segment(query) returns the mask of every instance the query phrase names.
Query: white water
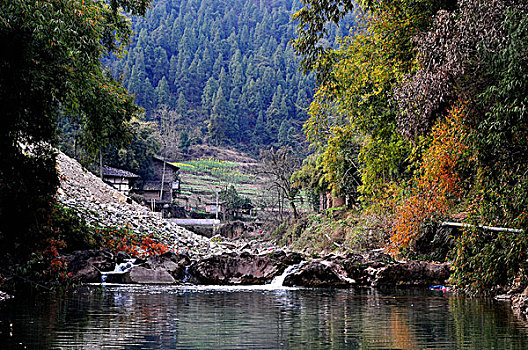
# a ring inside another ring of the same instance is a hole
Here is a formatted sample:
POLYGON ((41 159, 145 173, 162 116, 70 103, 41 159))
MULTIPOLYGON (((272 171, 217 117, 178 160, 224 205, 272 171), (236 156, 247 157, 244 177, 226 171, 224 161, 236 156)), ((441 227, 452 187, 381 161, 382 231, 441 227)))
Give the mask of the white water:
POLYGON ((118 264, 115 266, 113 271, 105 272, 101 272, 101 281, 104 282, 106 281, 108 275, 115 274, 123 274, 131 270, 134 266, 136 259, 127 259, 125 262, 118 264))
POLYGON ((187 284, 185 283, 189 283, 190 277, 189 270, 189 266, 188 264, 185 268, 184 278, 182 279, 182 283, 187 284))
POLYGON ((274 288, 282 287, 285 280, 287 276, 296 272, 307 262, 305 261, 302 262, 298 264, 288 266, 280 276, 276 276, 267 286, 274 288))

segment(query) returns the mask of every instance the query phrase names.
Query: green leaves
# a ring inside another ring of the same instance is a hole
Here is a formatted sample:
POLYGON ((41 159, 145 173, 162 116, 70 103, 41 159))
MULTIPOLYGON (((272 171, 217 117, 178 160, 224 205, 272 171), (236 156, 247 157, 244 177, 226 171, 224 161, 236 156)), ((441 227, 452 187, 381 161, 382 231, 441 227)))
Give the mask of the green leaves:
POLYGON ((327 23, 339 24, 340 20, 348 13, 353 11, 356 7, 355 2, 351 0, 341 0, 337 1, 333 0, 302 0, 305 6, 293 15, 293 20, 298 22, 297 27, 298 38, 293 41, 293 46, 297 53, 301 54, 303 57, 301 64, 305 72, 315 70, 320 81, 328 77, 327 74, 336 60, 335 52, 330 48, 322 44, 322 40, 327 32, 327 23))
POLYGON ((49 215, 51 200, 57 185, 54 148, 57 144, 57 127, 59 118, 68 117, 78 120, 86 135, 87 149, 93 153, 112 140, 123 141, 128 120, 139 111, 125 89, 102 71, 100 60, 102 55, 121 52, 131 33, 128 20, 123 10, 128 10, 134 14, 143 14, 149 1, 144 0, 113 0, 108 2, 101 0, 64 0, 42 1, 26 0, 8 1, 2 0, 0 8, 0 83, 0 103, 3 107, 2 127, 0 133, 0 158, 4 159, 0 167, 0 225, 0 246, 8 251, 20 246, 28 248, 39 240, 39 234, 49 215))

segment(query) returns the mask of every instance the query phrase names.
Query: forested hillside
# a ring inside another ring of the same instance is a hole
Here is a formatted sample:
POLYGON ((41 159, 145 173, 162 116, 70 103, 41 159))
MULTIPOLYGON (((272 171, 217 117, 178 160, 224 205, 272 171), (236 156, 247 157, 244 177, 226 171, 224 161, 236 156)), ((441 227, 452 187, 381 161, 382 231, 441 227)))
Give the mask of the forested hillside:
MULTIPOLYGON (((291 20, 291 13, 301 5, 297 0, 269 0, 265 1, 243 0, 226 1, 186 0, 156 0, 144 18, 133 18, 133 28, 135 35, 124 59, 114 59, 107 62, 115 75, 122 78, 124 86, 136 96, 136 102, 145 109, 147 119, 165 123, 166 128, 179 130, 161 136, 165 138, 175 138, 175 145, 182 138, 194 142, 206 142, 216 145, 232 145, 255 149, 261 146, 278 145, 295 145, 299 144, 301 126, 308 116, 304 109, 309 105, 314 87, 314 79, 309 75, 303 75, 299 70, 299 59, 295 55, 289 42, 295 35, 295 25, 291 20)), ((333 36, 347 34, 345 26, 339 34, 334 27, 333 36)))

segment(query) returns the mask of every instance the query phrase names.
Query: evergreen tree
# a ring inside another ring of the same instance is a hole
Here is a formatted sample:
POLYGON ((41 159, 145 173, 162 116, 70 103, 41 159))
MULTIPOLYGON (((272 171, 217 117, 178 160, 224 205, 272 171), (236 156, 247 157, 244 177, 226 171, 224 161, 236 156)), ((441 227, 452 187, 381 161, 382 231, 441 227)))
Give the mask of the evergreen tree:
MULTIPOLYGON (((253 135, 258 116, 262 111, 271 117, 263 116, 267 123, 266 142, 276 142, 283 118, 287 117, 294 120, 296 125, 302 124, 308 115, 294 108, 302 89, 306 94, 304 108, 309 103, 315 80, 310 76, 304 77, 298 70, 299 59, 288 44, 296 25, 290 22, 288 11, 296 6, 292 0, 256 3, 250 0, 234 0, 230 2, 214 2, 203 0, 187 0, 183 2, 156 2, 143 20, 133 22, 134 33, 138 33, 132 41, 129 54, 121 64, 113 58, 105 59, 115 74, 122 77, 126 86, 136 95, 137 101, 150 116, 162 103, 174 104, 181 111, 180 96, 183 95, 193 112, 188 116, 196 119, 193 123, 195 130, 211 121, 218 88, 222 87, 224 96, 233 110, 222 116, 229 119, 225 136, 230 143, 245 142, 253 135), (278 101, 272 101, 279 85, 282 91, 278 101), (156 96, 152 100, 152 87, 156 96), (146 82, 147 77, 151 87, 146 82)), ((259 148, 268 144, 258 144, 259 148)))
POLYGON ((182 115, 186 115, 188 111, 189 107, 189 104, 184 95, 181 91, 176 102, 175 110, 178 114, 182 115))
POLYGON ((230 110, 230 106, 221 86, 219 88, 216 94, 211 116, 209 123, 209 136, 213 143, 217 145, 225 143, 227 141, 229 132, 228 128, 230 110))
POLYGON ((156 87, 155 91, 157 99, 157 104, 160 105, 169 105, 170 99, 170 92, 167 80, 166 80, 164 75, 156 87))

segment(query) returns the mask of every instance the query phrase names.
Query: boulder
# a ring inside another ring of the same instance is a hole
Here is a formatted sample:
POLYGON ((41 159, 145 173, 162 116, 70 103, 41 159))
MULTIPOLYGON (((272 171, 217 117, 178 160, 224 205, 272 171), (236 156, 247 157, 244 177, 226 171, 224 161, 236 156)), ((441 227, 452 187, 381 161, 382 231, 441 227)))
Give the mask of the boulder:
POLYGON ((196 262, 190 268, 191 281, 202 284, 245 284, 263 284, 269 282, 278 274, 284 271, 286 264, 283 262, 291 260, 296 261, 299 259, 283 252, 257 255, 245 251, 240 254, 226 253, 209 257, 196 262))
POLYGON ((164 270, 168 272, 174 279, 179 280, 184 280, 186 276, 186 268, 191 264, 190 258, 185 254, 177 254, 170 252, 161 255, 151 256, 147 258, 143 266, 150 269, 157 270, 164 270))
POLYGON ((100 271, 109 271, 113 270, 115 263, 113 254, 108 251, 88 250, 76 251, 69 255, 64 256, 64 260, 67 264, 68 270, 72 275, 72 279, 79 282, 90 283, 96 283, 101 282, 101 276, 100 271))
POLYGON ((291 274, 286 277, 283 283, 284 286, 320 287, 330 287, 345 286, 354 282, 343 275, 340 267, 333 263, 323 260, 309 262, 301 267, 299 271, 291 274))
POLYGON ((131 270, 121 275, 121 283, 140 284, 174 284, 177 282, 174 278, 167 270, 161 269, 151 269, 146 267, 140 266, 136 266, 131 270))
POLYGON ((450 270, 448 264, 442 263, 433 263, 421 261, 411 261, 400 263, 388 264, 384 267, 380 268, 376 271, 374 280, 372 282, 372 286, 380 286, 384 285, 397 286, 429 286, 437 284, 444 284, 450 275, 450 270))

